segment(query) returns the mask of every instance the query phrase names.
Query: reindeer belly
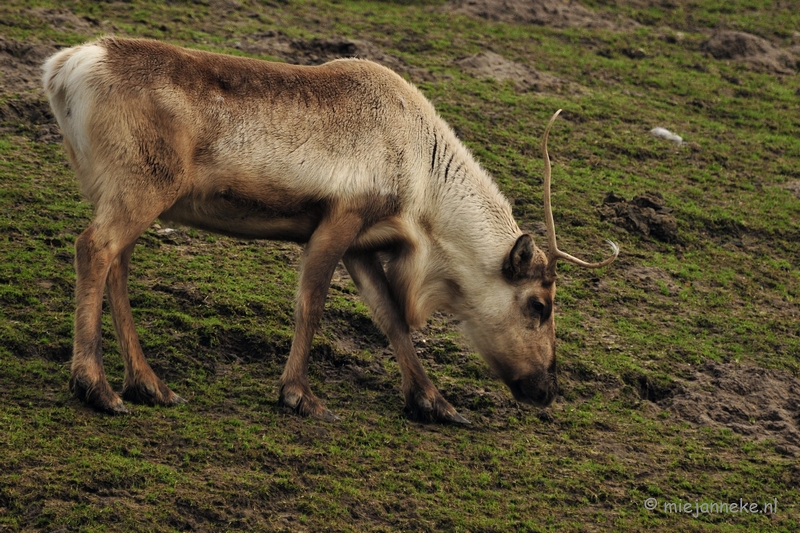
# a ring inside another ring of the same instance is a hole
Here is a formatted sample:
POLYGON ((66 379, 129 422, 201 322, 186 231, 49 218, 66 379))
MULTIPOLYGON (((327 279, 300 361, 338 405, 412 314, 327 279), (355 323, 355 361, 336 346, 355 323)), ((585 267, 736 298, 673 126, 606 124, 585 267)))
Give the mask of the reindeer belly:
POLYGON ((324 202, 316 200, 288 197, 278 194, 267 197, 250 197, 242 195, 231 189, 227 189, 204 197, 188 196, 180 199, 170 208, 158 217, 165 221, 170 221, 213 232, 241 238, 280 240, 306 242, 317 227, 324 211, 324 202))

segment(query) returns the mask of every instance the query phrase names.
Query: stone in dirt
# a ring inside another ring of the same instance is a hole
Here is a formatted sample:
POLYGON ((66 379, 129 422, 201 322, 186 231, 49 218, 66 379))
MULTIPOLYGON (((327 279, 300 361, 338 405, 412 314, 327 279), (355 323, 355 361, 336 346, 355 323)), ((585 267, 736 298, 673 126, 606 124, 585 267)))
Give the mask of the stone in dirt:
POLYGON ((683 144, 683 139, 679 135, 675 134, 668 130, 661 127, 657 127, 650 130, 651 135, 671 141, 679 145, 683 144))

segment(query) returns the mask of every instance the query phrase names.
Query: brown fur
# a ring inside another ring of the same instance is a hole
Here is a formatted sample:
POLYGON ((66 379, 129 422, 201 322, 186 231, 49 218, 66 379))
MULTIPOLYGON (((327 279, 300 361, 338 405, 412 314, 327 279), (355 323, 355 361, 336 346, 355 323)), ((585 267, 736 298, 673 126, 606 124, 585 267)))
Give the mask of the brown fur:
POLYGON ((343 259, 346 267, 351 274, 359 292, 373 312, 373 318, 388 337, 393 348, 401 371, 403 392, 406 399, 406 406, 416 418, 459 422, 461 417, 443 397, 431 382, 421 365, 410 335, 410 329, 404 318, 404 314, 392 292, 391 286, 377 254, 368 252, 352 252, 345 255, 343 259))
POLYGON ((438 308, 460 316, 485 359, 520 400, 547 404, 555 396, 555 332, 552 312, 555 272, 530 236, 521 233, 501 192, 416 88, 388 69, 364 60, 340 60, 314 67, 295 66, 184 49, 153 41, 105 38, 59 52, 45 64, 44 86, 64 135, 65 149, 84 195, 96 206, 93 222, 76 241, 76 313, 71 385, 76 395, 98 409, 114 413, 127 411, 120 397, 110 389, 103 369, 100 321, 104 286, 108 293, 113 323, 125 364, 124 397, 130 401, 169 405, 183 402, 155 375, 145 359, 135 329, 127 291, 129 261, 137 238, 157 217, 236 237, 288 240, 306 244, 297 295, 295 336, 280 384, 280 401, 302 414, 335 419, 312 392, 308 380, 309 352, 335 266, 342 258, 378 323, 390 340, 401 369, 403 391, 409 412, 424 419, 466 422, 432 385, 417 356, 409 333, 438 308))

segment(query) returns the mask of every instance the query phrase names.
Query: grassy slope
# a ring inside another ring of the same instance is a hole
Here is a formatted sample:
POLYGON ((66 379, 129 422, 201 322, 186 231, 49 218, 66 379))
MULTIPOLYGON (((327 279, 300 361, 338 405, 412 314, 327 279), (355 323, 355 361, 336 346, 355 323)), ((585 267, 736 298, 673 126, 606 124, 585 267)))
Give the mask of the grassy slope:
MULTIPOLYGON (((338 36, 365 39, 437 77, 419 84, 511 197, 534 200, 518 213, 524 227, 541 220, 538 140, 547 117, 559 106, 567 111, 553 130, 554 201, 562 246, 569 250, 595 250, 604 234, 620 242, 625 255, 602 274, 563 266, 558 300, 559 354, 565 397, 544 415, 516 405, 441 317, 430 326, 423 356, 444 394, 476 425, 472 428, 424 426, 402 417, 398 370, 347 281, 333 285, 324 328, 315 344, 312 374, 316 389, 343 421, 333 425, 298 419, 275 408, 275 384, 290 344, 297 249, 291 246, 237 242, 187 230, 167 238, 149 230, 134 254, 131 295, 143 344, 156 371, 191 403, 176 409, 138 407, 126 418, 100 417, 71 400, 67 387, 72 315, 72 244, 92 214, 80 199, 60 146, 36 143, 25 128, 0 136, 0 239, 0 530, 79 528, 83 530, 283 529, 292 530, 636 530, 797 530, 799 472, 792 459, 776 453, 771 443, 752 443, 729 431, 693 428, 638 395, 635 384, 639 377, 664 386, 706 360, 746 362, 799 374, 798 285, 800 201, 781 186, 799 178, 800 154, 797 76, 780 78, 709 59, 699 50, 704 27, 742 28, 780 42, 790 38, 798 15, 776 14, 770 2, 738 1, 677 10, 614 7, 614 2, 587 2, 601 11, 629 15, 648 25, 629 33, 489 23, 453 15, 420 3, 293 1, 281 5, 255 2, 239 10, 234 3, 60 3, 122 34, 161 38, 180 44, 230 52, 238 38, 273 28, 293 37, 338 36), (600 221, 595 208, 609 189, 629 198, 646 190, 661 191, 679 222, 681 244, 668 245, 629 234, 600 221), (517 92, 512 85, 473 79, 455 67, 453 60, 486 48, 589 88, 584 96, 517 92), (697 518, 646 511, 641 504, 649 496, 678 501, 779 500, 777 515, 708 515, 697 518), (671 282, 656 292, 630 283, 625 269, 642 265, 662 268, 671 282), (678 149, 645 133, 656 125, 677 131, 698 147, 678 149), (667 25, 685 32, 682 39, 664 39, 667 25), (624 50, 641 47, 647 57, 630 60, 624 50)), ((10 1, 0 9, 0 34, 17 40, 81 43, 89 30, 55 30, 30 7, 49 3, 10 1)), ((122 366, 106 316, 106 364, 114 386, 120 387, 122 366)))

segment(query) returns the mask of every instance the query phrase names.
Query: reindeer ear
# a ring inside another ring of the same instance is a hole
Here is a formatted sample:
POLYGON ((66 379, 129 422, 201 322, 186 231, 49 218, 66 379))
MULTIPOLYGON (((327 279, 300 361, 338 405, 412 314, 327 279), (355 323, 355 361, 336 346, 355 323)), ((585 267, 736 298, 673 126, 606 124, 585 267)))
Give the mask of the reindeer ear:
POLYGON ((517 240, 503 264, 502 270, 504 275, 508 280, 512 281, 524 278, 529 276, 532 270, 533 264, 533 255, 535 247, 533 240, 529 234, 523 234, 517 240))

